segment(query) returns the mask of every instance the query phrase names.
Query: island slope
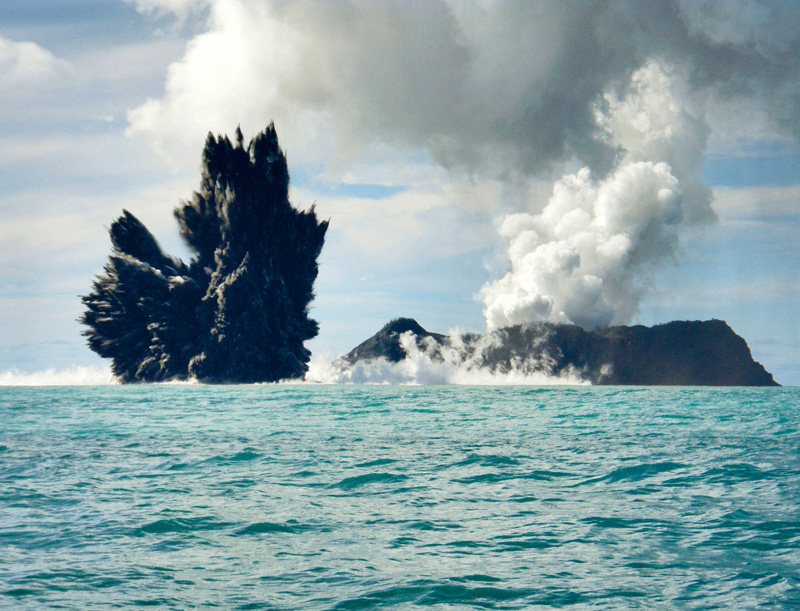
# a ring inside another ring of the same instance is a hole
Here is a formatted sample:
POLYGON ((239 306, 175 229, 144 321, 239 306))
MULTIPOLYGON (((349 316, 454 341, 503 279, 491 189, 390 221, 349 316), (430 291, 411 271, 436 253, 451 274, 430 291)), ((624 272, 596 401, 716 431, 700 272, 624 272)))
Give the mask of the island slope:
POLYGON ((747 343, 722 320, 696 321, 676 321, 651 327, 640 326, 618 326, 590 332, 577 326, 540 323, 513 326, 483 334, 469 333, 454 337, 429 332, 413 319, 401 318, 390 322, 377 333, 340 358, 336 364, 343 371, 360 363, 382 358, 395 364, 406 358, 409 338, 419 350, 435 361, 457 352, 465 367, 504 373, 515 370, 521 373, 543 372, 555 376, 569 374, 599 385, 768 386, 778 386, 769 372, 753 359, 747 343))

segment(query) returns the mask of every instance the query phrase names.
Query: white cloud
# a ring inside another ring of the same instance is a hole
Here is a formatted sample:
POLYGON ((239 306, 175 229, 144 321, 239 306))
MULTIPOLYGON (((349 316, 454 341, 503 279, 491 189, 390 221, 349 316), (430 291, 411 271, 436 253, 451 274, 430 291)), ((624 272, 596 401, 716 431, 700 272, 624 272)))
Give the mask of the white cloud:
POLYGON ((320 177, 332 183, 339 182, 350 185, 378 185, 386 187, 402 187, 413 186, 417 188, 423 188, 427 185, 434 183, 440 183, 451 178, 445 170, 426 161, 414 161, 392 149, 382 146, 373 148, 366 159, 349 164, 343 168, 327 168, 320 177))
POLYGON ((800 185, 789 185, 787 186, 763 186, 732 188, 718 187, 713 190, 714 196, 714 207, 723 222, 737 220, 756 219, 767 220, 792 220, 800 225, 800 185))
POLYGON ((33 42, 26 41, 18 42, 0 36, 0 88, 12 88, 32 86, 47 86, 53 79, 57 79, 71 72, 71 68, 68 62, 58 58, 51 52, 33 42))
MULTIPOLYGON (((151 99, 129 113, 129 135, 146 134, 157 149, 176 165, 183 164, 187 155, 200 150, 208 131, 231 133, 239 123, 246 134, 262 130, 271 118, 279 121, 288 115, 288 109, 282 108, 277 92, 288 75, 297 68, 299 35, 288 25, 273 17, 269 5, 262 3, 245 4, 236 0, 218 0, 212 8, 209 31, 199 35, 188 44, 184 58, 169 67, 164 100, 151 99), (266 105, 273 108, 272 117, 265 117, 263 110, 266 105)), ((281 130, 282 140, 286 142, 286 132, 281 130)))
POLYGON ((134 4, 139 12, 146 13, 154 13, 159 14, 168 13, 172 13, 181 18, 185 17, 190 11, 199 9, 208 5, 211 0, 125 0, 126 2, 134 4))

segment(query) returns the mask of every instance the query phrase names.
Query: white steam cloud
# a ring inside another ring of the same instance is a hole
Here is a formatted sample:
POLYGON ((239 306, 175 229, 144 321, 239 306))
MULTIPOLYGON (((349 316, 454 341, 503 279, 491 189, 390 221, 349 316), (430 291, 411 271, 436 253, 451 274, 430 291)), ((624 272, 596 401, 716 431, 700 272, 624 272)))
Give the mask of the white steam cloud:
POLYGON ((633 74, 624 98, 607 91, 603 106, 597 109, 597 120, 610 144, 619 151, 618 162, 608 175, 596 180, 588 167, 555 182, 550 200, 540 214, 517 213, 506 217, 500 228, 512 269, 501 279, 483 288, 487 326, 491 329, 539 320, 563 323, 573 323, 589 329, 630 322, 658 266, 676 258, 681 225, 713 219, 710 190, 700 180, 706 129, 681 96, 682 80, 655 62, 651 62, 633 74))

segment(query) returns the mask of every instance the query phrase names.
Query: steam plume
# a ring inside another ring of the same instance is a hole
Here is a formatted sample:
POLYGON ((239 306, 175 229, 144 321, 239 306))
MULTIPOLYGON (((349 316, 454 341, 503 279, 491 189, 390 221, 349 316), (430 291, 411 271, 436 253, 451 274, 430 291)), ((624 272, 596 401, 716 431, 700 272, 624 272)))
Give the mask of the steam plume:
POLYGON ((111 225, 112 255, 89 295, 82 298, 88 309, 80 320, 90 328, 84 332, 93 351, 112 360, 112 372, 123 382, 183 379, 191 377, 210 382, 258 382, 302 377, 308 368, 310 353, 302 344, 318 334, 318 324, 307 315, 318 270, 317 258, 321 250, 328 223, 318 221, 313 209, 305 213, 292 208, 288 200, 289 176, 285 157, 280 148, 273 124, 244 147, 241 129, 234 144, 227 138, 208 136, 203 154, 201 189, 174 210, 184 239, 195 255, 189 264, 163 253, 154 237, 139 220, 127 211, 111 225))
POLYGON ((667 261, 676 259, 680 226, 713 218, 710 191, 700 179, 707 126, 692 114, 675 90, 680 87, 678 75, 670 74, 656 62, 651 62, 633 74, 626 96, 619 98, 612 92, 606 92, 603 106, 597 109, 596 120, 609 143, 619 151, 618 162, 610 173, 597 180, 588 167, 555 182, 550 200, 540 214, 519 213, 507 216, 500 227, 512 269, 501 279, 483 288, 487 325, 491 329, 535 321, 574 323, 588 329, 630 322, 657 268, 667 261))

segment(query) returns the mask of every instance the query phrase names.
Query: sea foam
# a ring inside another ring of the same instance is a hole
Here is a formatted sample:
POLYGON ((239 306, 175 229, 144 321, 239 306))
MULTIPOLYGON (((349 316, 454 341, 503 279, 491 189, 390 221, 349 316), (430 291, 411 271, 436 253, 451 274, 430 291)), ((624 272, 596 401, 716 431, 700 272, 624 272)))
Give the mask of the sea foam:
POLYGON ((114 379, 108 366, 99 367, 91 366, 75 366, 70 368, 60 369, 51 368, 43 371, 31 372, 23 372, 13 369, 0 372, 0 386, 63 386, 86 385, 101 385, 114 383, 114 379))

